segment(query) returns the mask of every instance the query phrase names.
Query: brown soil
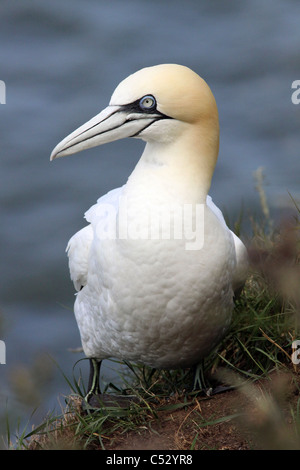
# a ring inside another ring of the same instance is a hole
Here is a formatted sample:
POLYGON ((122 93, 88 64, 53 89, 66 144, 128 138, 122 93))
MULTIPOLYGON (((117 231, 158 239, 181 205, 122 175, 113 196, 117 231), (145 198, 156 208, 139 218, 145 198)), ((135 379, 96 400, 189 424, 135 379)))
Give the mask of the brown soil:
MULTIPOLYGON (((103 433, 101 438, 106 450, 217 450, 287 449, 300 449, 300 440, 295 430, 295 420, 292 416, 291 409, 296 409, 299 396, 300 375, 293 373, 274 373, 271 379, 265 379, 248 386, 209 397, 201 397, 195 398, 186 406, 174 410, 162 411, 162 405, 177 405, 184 404, 183 397, 176 397, 158 404, 155 413, 151 412, 143 424, 128 432, 124 432, 121 428, 112 435, 103 433)), ((74 444, 74 436, 68 436, 68 426, 64 426, 63 430, 51 444, 43 439, 34 437, 29 445, 29 449, 50 448, 81 448, 80 443, 74 444)), ((101 450, 101 446, 97 445, 96 449, 101 450)), ((68 421, 73 421, 69 416, 68 421)))
POLYGON ((275 373, 270 380, 263 380, 242 390, 234 390, 208 397, 194 399, 192 404, 176 411, 160 411, 157 419, 149 419, 149 426, 123 434, 119 432, 108 438, 102 436, 107 450, 188 450, 192 449, 213 450, 289 449, 300 449, 300 441, 295 434, 292 428, 291 407, 295 408, 298 399, 300 378, 295 374, 279 374, 275 373))
POLYGON ((108 450, 188 450, 194 447, 198 449, 248 449, 249 447, 244 435, 239 430, 233 420, 217 424, 211 424, 203 427, 199 427, 198 423, 202 421, 201 416, 203 420, 212 421, 237 413, 239 397, 237 391, 231 391, 205 399, 196 399, 194 403, 186 408, 171 412, 159 412, 159 420, 154 420, 148 429, 139 429, 133 432, 129 432, 124 435, 120 434, 113 436, 111 443, 104 441, 108 450), (195 438, 196 444, 192 445, 195 438))

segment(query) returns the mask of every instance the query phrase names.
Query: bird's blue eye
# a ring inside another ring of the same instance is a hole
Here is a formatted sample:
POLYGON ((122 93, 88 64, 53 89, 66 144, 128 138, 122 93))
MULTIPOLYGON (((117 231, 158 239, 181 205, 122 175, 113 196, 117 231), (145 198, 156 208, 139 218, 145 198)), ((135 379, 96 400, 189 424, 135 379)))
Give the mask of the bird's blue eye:
POLYGON ((156 105, 156 101, 154 97, 151 95, 147 95, 142 98, 141 99, 139 103, 140 108, 144 110, 150 110, 154 109, 156 105))

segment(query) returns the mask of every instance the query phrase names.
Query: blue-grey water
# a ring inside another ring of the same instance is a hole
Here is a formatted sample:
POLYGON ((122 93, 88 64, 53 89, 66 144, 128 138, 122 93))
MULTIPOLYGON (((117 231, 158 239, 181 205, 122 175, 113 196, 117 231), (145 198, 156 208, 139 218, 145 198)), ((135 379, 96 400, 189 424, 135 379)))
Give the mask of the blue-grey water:
MULTIPOLYGON (((66 0, 23 0, 14 2, 2 1, 0 5, 0 79, 6 83, 6 104, 0 104, 1 225, 0 236, 1 266, 0 309, 4 322, 0 337, 6 343, 6 365, 0 365, 0 415, 6 408, 29 419, 31 409, 20 404, 11 385, 17 372, 27 370, 27 381, 39 357, 50 355, 70 378, 75 361, 83 356, 68 351, 81 345, 72 310, 75 292, 69 278, 65 248, 69 237, 84 225, 83 214, 102 194, 123 184, 134 167, 142 151, 143 143, 136 140, 119 141, 49 163, 50 152, 62 138, 106 106, 115 87, 123 78, 142 67, 162 63, 179 63, 191 67, 209 83, 218 103, 221 129, 220 154, 210 193, 216 202, 234 220, 243 203, 244 210, 259 211, 258 196, 254 188, 253 173, 258 167, 264 167, 266 176, 266 192, 272 212, 280 215, 290 204, 289 192, 299 201, 300 149, 300 107, 291 103, 292 82, 300 78, 300 3, 296 0, 255 0, 251 2, 212 0, 201 1, 157 0, 70 1, 66 0)), ((52 380, 45 388, 42 402, 32 421, 38 421, 43 413, 58 405, 57 397, 69 392, 69 386, 55 366, 52 380)))

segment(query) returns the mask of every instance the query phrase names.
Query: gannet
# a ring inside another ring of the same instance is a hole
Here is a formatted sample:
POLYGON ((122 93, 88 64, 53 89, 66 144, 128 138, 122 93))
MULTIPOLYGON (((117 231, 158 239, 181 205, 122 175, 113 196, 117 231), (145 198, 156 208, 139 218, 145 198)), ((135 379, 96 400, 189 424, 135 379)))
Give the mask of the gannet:
POLYGON ((142 156, 125 184, 101 197, 85 214, 88 225, 73 236, 67 246, 70 274, 77 292, 74 310, 85 355, 90 359, 90 376, 87 400, 99 392, 99 372, 101 361, 110 357, 145 364, 155 368, 186 368, 198 363, 222 340, 230 325, 235 291, 244 284, 247 270, 247 253, 244 244, 227 227, 223 216, 208 194, 218 154, 219 144, 219 124, 217 106, 210 88, 200 76, 187 67, 174 64, 164 64, 141 69, 123 80, 116 88, 107 107, 60 142, 51 153, 51 160, 126 137, 140 138, 146 142, 142 156))

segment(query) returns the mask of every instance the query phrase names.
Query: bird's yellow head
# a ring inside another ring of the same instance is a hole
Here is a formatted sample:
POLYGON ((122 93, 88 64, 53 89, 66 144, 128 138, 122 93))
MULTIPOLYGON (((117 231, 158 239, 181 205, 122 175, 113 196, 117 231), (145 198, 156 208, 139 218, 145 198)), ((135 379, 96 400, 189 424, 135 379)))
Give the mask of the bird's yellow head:
POLYGON ((111 98, 109 106, 89 121, 70 134, 57 145, 51 155, 51 159, 71 154, 112 141, 127 137, 137 137, 146 141, 173 142, 187 129, 187 125, 194 125, 194 146, 200 145, 201 139, 210 142, 210 146, 214 148, 214 154, 218 153, 218 145, 219 131, 217 106, 213 94, 205 81, 188 67, 174 64, 164 64, 145 68, 129 76, 118 85, 111 98))
POLYGON ((173 64, 164 64, 155 66, 144 68, 126 78, 117 87, 112 96, 110 105, 126 105, 139 101, 145 96, 153 96, 155 100, 153 104, 158 111, 171 118, 185 122, 192 123, 208 118, 218 121, 218 115, 216 103, 213 95, 209 87, 203 79, 189 68, 181 65, 173 64))

